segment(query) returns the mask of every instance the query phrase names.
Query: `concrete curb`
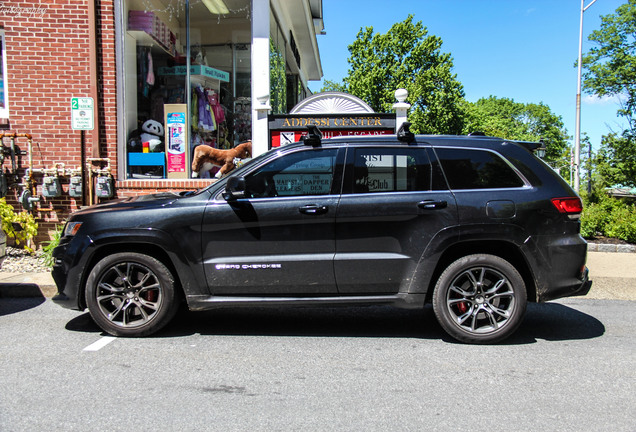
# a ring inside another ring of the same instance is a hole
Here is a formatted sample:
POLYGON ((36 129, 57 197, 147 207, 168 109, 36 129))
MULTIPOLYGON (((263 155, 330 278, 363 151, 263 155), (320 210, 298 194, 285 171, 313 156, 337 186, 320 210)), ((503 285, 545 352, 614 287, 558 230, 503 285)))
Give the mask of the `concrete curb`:
POLYGON ((588 243, 588 252, 605 252, 628 253, 636 253, 636 245, 626 244, 615 245, 613 244, 604 244, 588 243))
POLYGON ((57 288, 50 273, 5 273, 0 271, 0 298, 44 297, 49 298, 53 297, 57 292, 57 288))

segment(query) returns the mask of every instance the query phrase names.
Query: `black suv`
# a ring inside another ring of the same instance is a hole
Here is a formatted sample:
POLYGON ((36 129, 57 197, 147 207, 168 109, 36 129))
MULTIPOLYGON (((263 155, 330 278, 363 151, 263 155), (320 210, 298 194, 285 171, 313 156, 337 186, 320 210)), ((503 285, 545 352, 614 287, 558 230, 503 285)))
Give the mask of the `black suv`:
POLYGON ((531 152, 539 145, 479 136, 416 136, 406 133, 390 136, 352 137, 323 140, 314 134, 304 141, 262 154, 228 176, 199 191, 128 198, 87 208, 73 214, 67 223, 59 247, 55 248, 53 275, 59 291, 53 300, 66 307, 83 311, 87 306, 95 322, 105 331, 116 336, 143 336, 156 332, 171 320, 183 299, 192 311, 224 307, 347 305, 391 305, 404 308, 421 308, 431 302, 440 325, 453 337, 463 342, 488 343, 499 341, 513 333, 523 318, 527 301, 541 301, 588 293, 590 286, 585 265, 587 246, 579 233, 582 202, 564 180, 531 152))

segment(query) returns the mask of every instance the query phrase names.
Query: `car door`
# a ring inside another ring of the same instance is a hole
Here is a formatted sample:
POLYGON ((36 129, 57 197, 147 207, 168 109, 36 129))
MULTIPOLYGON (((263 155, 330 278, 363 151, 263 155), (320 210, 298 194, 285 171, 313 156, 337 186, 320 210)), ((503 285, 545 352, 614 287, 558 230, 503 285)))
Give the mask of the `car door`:
POLYGON ((339 294, 346 295, 390 294, 407 289, 419 260, 433 237, 440 231, 457 223, 457 210, 454 198, 442 178, 432 181, 440 174, 432 170, 426 148, 416 146, 406 146, 397 144, 393 146, 355 147, 349 149, 343 192, 336 216, 336 253, 334 265, 339 294))
POLYGON ((259 166, 245 175, 245 198, 227 201, 220 194, 211 201, 204 214, 202 229, 203 251, 203 262, 208 283, 212 294, 237 295, 290 295, 307 296, 337 293, 333 268, 333 259, 335 252, 335 216, 341 187, 344 152, 334 148, 318 148, 304 147, 293 151, 282 151, 282 155, 259 166))

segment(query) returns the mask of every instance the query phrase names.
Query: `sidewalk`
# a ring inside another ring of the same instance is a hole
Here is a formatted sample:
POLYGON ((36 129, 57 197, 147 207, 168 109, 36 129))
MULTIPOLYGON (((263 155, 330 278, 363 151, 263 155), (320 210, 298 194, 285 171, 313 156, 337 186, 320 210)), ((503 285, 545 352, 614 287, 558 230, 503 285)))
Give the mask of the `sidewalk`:
POLYGON ((588 251, 587 265, 590 270, 590 278, 593 282, 591 290, 589 294, 581 298, 626 300, 636 301, 636 253, 623 253, 601 252, 588 251))
MULTIPOLYGON (((593 283, 590 293, 582 298, 627 300, 636 301, 636 253, 596 252, 591 250, 588 254, 587 265, 590 270, 590 277, 593 283)), ((45 297, 49 298, 55 295, 57 290, 50 273, 10 273, 0 271, 0 298, 15 297, 45 297)))

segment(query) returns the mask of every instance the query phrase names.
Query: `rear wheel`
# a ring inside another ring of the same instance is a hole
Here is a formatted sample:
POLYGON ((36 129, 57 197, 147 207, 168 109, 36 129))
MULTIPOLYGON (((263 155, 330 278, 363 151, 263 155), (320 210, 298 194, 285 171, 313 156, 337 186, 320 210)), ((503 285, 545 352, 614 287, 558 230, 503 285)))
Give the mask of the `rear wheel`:
POLYGON ((491 343, 498 342, 510 336, 519 326, 526 310, 527 298, 525 284, 519 272, 507 261, 497 256, 476 254, 464 257, 452 263, 442 274, 436 284, 433 296, 433 305, 435 314, 440 324, 448 334, 459 341, 471 343, 491 343))
POLYGON ((177 294, 175 288, 174 277, 164 264, 152 257, 140 253, 126 252, 107 256, 98 262, 92 270, 86 284, 86 298, 89 311, 95 322, 106 332, 115 336, 146 336, 156 332, 167 324, 174 316, 178 308, 177 294))

